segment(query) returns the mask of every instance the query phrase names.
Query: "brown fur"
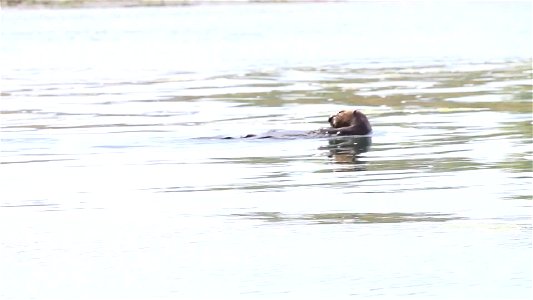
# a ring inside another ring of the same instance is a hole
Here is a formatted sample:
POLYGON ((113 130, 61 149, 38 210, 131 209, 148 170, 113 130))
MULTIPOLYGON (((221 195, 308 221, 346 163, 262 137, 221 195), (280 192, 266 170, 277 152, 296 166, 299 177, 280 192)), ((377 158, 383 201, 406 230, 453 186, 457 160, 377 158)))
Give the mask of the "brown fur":
POLYGON ((364 135, 369 134, 372 130, 371 126, 366 116, 361 112, 357 110, 343 110, 334 115, 330 116, 328 120, 332 128, 329 128, 326 130, 328 134, 347 135, 364 135))
MULTIPOLYGON (((371 126, 366 116, 361 112, 357 110, 343 110, 335 114, 330 116, 328 120, 331 126, 330 128, 323 128, 318 130, 307 132, 270 131, 266 134, 260 135, 250 134, 240 137, 243 138, 254 138, 258 139, 269 138, 290 138, 306 136, 329 135, 368 135, 372 130, 371 126)), ((221 139, 233 139, 233 137, 224 137, 221 139)))

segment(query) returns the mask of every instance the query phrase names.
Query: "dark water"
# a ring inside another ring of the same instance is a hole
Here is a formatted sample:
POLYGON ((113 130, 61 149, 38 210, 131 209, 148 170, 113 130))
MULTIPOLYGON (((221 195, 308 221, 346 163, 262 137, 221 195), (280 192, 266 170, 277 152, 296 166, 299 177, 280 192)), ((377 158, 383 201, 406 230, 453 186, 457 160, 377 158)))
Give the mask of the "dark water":
POLYGON ((528 299, 532 296, 531 155, 532 92, 530 2, 481 3, 362 3, 286 5, 223 5, 164 8, 135 8, 68 10, 2 10, 1 159, 0 299, 82 299, 307 298, 407 298, 528 299), (357 108, 366 113, 375 129, 370 137, 306 137, 290 135, 325 127, 330 114, 345 108, 357 108), (271 131, 284 133, 273 139, 219 139, 271 131))

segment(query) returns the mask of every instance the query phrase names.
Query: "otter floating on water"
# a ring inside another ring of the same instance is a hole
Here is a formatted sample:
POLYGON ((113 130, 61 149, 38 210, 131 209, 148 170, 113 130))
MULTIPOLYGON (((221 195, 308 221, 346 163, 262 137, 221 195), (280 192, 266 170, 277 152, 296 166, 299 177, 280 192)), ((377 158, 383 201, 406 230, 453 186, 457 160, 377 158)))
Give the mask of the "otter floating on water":
POLYGON ((366 135, 370 133, 372 129, 367 117, 361 112, 357 110, 341 110, 336 114, 329 117, 328 121, 332 127, 324 129, 327 134, 346 135, 366 135))
MULTIPOLYGON (((339 136, 356 135, 366 135, 371 133, 372 129, 367 117, 360 110, 342 110, 337 113, 329 117, 328 121, 331 126, 330 128, 324 128, 308 132, 278 131, 271 131, 264 135, 249 134, 241 137, 242 138, 257 138, 261 139, 266 138, 289 138, 313 136, 326 136, 335 135, 339 136)), ((233 137, 225 137, 222 139, 233 139, 233 137)))

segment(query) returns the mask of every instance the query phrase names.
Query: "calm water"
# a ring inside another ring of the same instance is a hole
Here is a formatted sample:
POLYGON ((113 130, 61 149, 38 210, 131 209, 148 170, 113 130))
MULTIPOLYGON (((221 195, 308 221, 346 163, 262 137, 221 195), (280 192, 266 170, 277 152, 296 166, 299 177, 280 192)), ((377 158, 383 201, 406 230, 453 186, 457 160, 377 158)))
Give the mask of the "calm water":
POLYGON ((528 299, 532 298, 531 143, 532 132, 531 7, 530 2, 482 3, 362 3, 283 5, 221 5, 192 7, 41 10, 5 10, 1 12, 2 65, 1 102, 0 299, 199 299, 361 298, 528 299), (327 126, 327 115, 345 108, 359 108, 368 115, 375 131, 371 137, 315 138, 282 135, 274 139, 219 139, 278 130, 307 131, 327 126))

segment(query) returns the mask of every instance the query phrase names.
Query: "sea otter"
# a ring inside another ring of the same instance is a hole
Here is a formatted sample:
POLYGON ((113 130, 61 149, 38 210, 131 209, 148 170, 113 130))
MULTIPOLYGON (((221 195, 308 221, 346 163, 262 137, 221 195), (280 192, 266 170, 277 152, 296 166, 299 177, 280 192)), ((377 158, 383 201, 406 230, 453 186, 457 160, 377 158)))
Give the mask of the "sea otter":
POLYGON ((335 114, 330 116, 328 120, 332 128, 323 129, 327 134, 346 135, 365 135, 369 134, 372 130, 371 126, 366 116, 361 112, 357 110, 342 110, 335 114))
MULTIPOLYGON (((366 116, 361 112, 357 110, 342 110, 328 118, 328 121, 332 127, 307 132, 279 130, 272 130, 263 135, 251 134, 244 135, 240 138, 254 138, 258 139, 271 138, 287 138, 308 137, 312 137, 334 135, 344 136, 351 135, 367 135, 372 131, 371 126, 366 116)), ((233 139, 233 137, 225 137, 222 139, 233 139)))

